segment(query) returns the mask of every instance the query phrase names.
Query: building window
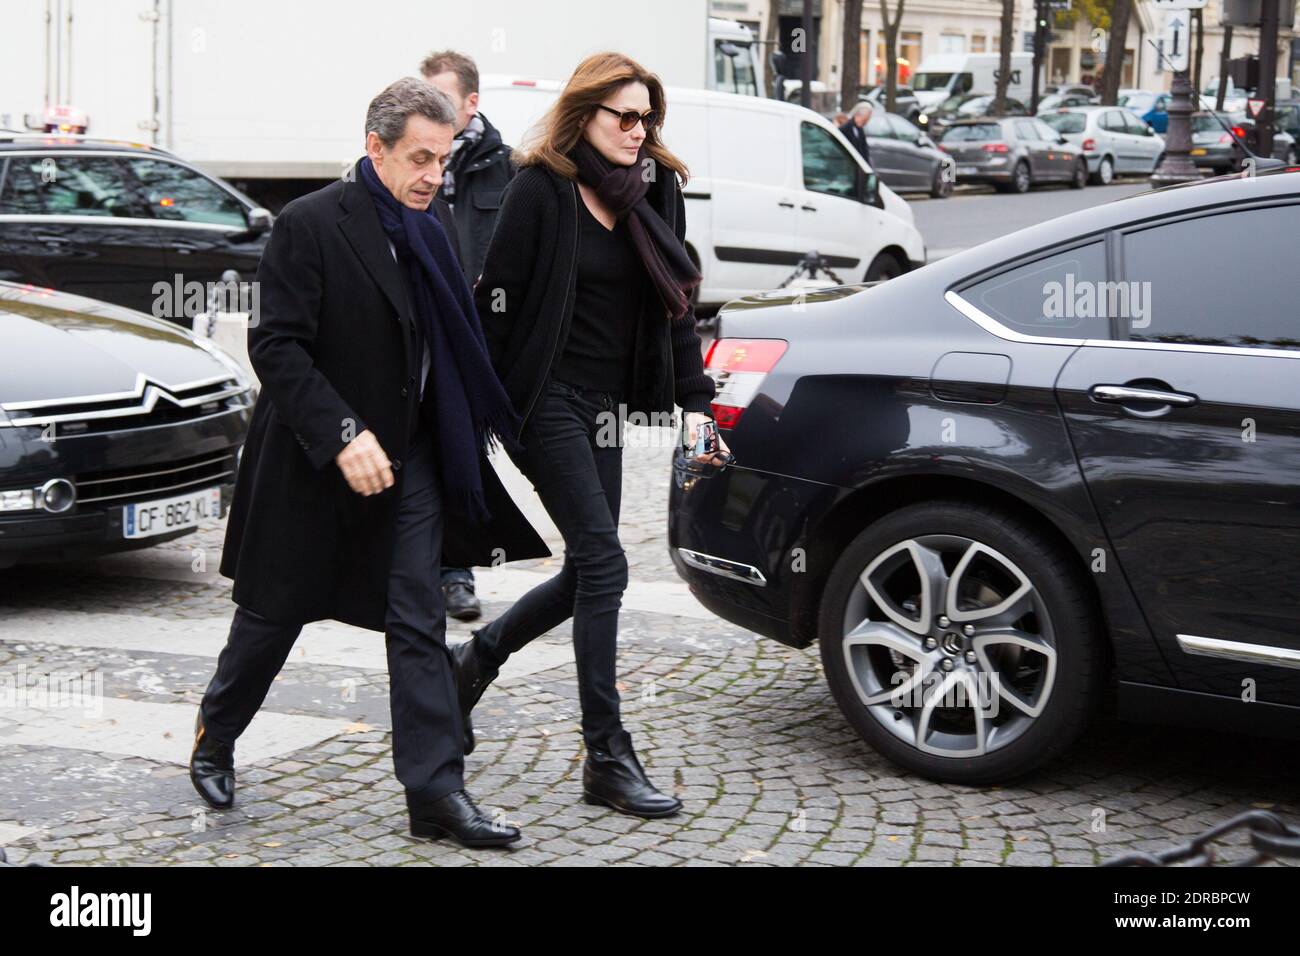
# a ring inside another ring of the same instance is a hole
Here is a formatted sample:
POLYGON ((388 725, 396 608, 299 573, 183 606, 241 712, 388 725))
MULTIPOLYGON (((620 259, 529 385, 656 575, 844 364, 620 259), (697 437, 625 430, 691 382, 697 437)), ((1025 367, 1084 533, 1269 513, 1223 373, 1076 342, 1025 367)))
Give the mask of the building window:
POLYGON ((861 33, 859 48, 859 78, 862 85, 867 85, 873 77, 870 69, 869 54, 871 49, 870 38, 870 31, 863 29, 861 33))
POLYGON ((942 34, 940 37, 940 53, 947 54, 958 54, 966 52, 965 47, 965 36, 958 34, 942 34))
MULTIPOLYGON (((904 31, 899 33, 897 45, 897 66, 898 84, 908 85, 914 70, 919 66, 922 52, 922 34, 918 31, 904 31)), ((885 46, 882 38, 876 45, 875 82, 881 84, 885 82, 887 64, 885 46)))
POLYGON ((986 52, 986 48, 987 40, 984 34, 978 33, 971 36, 971 53, 982 53, 986 52))

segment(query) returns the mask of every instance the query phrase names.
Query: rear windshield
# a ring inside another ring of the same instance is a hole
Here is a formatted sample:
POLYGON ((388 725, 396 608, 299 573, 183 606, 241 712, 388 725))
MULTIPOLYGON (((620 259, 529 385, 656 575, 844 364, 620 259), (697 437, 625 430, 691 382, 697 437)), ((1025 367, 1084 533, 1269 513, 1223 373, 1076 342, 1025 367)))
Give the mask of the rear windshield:
POLYGON ((1082 113, 1063 112, 1040 115, 1040 119, 1058 132, 1064 134, 1083 132, 1086 126, 1086 118, 1082 113))
POLYGON ((1225 124, 1221 122, 1211 114, 1193 115, 1190 119, 1190 128, 1192 132, 1224 131, 1225 124))
POLYGON ((981 141, 993 141, 1001 138, 1001 127, 997 124, 991 123, 985 124, 980 123, 965 125, 957 125, 950 128, 943 138, 944 142, 981 141))

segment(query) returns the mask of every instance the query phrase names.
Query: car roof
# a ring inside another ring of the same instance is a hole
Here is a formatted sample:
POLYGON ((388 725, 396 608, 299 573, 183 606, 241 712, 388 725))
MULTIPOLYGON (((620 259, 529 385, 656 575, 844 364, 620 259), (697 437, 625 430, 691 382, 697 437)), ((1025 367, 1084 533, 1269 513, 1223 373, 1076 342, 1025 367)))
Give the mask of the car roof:
POLYGON ((0 153, 30 150, 46 152, 56 150, 101 152, 107 150, 174 157, 170 151, 145 143, 75 134, 62 134, 2 129, 0 133, 0 153))
POLYGON ((1176 214, 1264 199, 1283 197, 1300 197, 1300 171, 1279 169, 1260 171, 1250 178, 1235 174, 1154 189, 1081 210, 996 238, 928 265, 922 271, 932 270, 948 286, 980 273, 999 267, 1014 259, 1057 246, 1065 247, 1084 239, 1098 239, 1108 231, 1176 214))

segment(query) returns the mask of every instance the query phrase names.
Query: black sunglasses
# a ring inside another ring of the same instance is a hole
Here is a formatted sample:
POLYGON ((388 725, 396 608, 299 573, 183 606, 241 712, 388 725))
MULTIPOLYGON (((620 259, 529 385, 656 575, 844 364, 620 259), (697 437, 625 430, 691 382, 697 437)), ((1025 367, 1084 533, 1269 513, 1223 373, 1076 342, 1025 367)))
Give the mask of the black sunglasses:
POLYGON ((647 132, 657 126, 659 122, 659 111, 651 109, 644 114, 640 114, 634 110, 619 111, 601 104, 597 104, 599 108, 619 117, 619 125, 621 130, 625 132, 631 131, 638 121, 642 122, 647 132))

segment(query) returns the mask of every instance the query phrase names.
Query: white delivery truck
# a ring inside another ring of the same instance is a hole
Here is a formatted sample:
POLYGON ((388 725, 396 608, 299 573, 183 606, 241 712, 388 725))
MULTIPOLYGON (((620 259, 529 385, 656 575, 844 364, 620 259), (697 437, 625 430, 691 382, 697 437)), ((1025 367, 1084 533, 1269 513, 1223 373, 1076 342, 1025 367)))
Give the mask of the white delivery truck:
MULTIPOLYGON (((815 251, 844 283, 888 278, 925 263, 926 251, 909 205, 881 182, 839 131, 821 115, 791 103, 721 92, 668 87, 663 137, 665 144, 686 163, 691 176, 685 189, 688 249, 703 275, 697 300, 704 312, 740 296, 779 287, 790 278, 806 255, 815 251)), ((481 79, 483 108, 508 141, 522 143, 562 89, 560 82, 522 77, 486 76, 481 79)))
POLYGON ((294 195, 335 176, 360 153, 365 109, 373 95, 399 76, 414 74, 429 51, 451 48, 472 55, 482 73, 510 72, 563 80, 586 54, 612 49, 629 54, 673 86, 763 95, 762 60, 752 33, 741 24, 709 16, 708 0, 664 0, 652 5, 580 0, 546 3, 535 0, 432 0, 370 0, 362 6, 341 0, 5 0, 5 55, 0 58, 0 128, 43 129, 50 107, 72 107, 86 118, 88 135, 161 145, 271 205, 276 192, 294 195))
MULTIPOLYGON (((911 84, 923 111, 937 106, 951 96, 967 93, 995 93, 1000 65, 1000 54, 961 54, 928 55, 913 76, 911 84)), ((1027 102, 1031 92, 1033 67, 1031 53, 1011 53, 1011 73, 1007 92, 1007 96, 1027 102)))

